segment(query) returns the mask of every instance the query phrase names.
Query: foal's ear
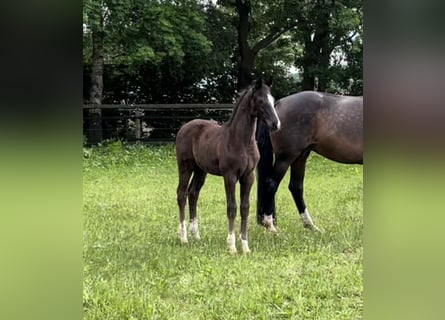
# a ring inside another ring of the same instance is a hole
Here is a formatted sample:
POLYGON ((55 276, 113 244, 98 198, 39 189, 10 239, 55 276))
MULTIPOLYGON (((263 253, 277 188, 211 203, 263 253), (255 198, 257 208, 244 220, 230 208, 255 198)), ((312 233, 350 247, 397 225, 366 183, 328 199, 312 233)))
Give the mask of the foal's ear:
POLYGON ((255 89, 260 89, 262 87, 263 83, 263 82, 262 78, 258 78, 260 79, 256 80, 255 85, 255 89))
POLYGON ((273 81, 273 76, 269 76, 265 78, 264 82, 267 86, 272 87, 273 81))

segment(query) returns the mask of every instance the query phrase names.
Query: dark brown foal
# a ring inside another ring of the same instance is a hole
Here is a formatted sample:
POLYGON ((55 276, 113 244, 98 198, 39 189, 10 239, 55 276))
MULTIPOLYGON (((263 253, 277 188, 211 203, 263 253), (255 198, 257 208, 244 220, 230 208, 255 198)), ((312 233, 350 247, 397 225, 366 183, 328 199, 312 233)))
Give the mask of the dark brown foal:
POLYGON ((274 100, 270 92, 270 87, 260 79, 242 93, 235 106, 234 111, 229 121, 222 126, 213 121, 196 119, 186 124, 179 130, 176 140, 176 151, 179 174, 179 184, 177 190, 177 198, 179 209, 179 235, 182 243, 188 243, 185 216, 185 207, 187 196, 189 201, 190 229, 196 238, 200 237, 198 228, 197 209, 197 203, 200 191, 205 181, 207 173, 223 176, 226 196, 228 223, 228 243, 230 252, 236 253, 236 244, 234 227, 237 205, 235 193, 236 183, 240 181, 241 201, 240 207, 241 215, 241 239, 243 252, 249 253, 247 230, 250 203, 249 199, 251 188, 255 178, 254 171, 259 159, 259 154, 255 138, 257 118, 261 118, 272 132, 280 128, 280 121, 274 109, 274 100))

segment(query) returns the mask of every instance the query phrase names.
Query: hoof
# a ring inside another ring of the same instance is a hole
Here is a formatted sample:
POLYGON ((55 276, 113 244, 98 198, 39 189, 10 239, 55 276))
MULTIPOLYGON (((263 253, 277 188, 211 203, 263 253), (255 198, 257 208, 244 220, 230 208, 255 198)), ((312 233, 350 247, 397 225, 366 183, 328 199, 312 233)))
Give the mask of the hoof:
POLYGON ((278 233, 278 231, 274 225, 273 220, 273 216, 271 215, 264 215, 264 217, 262 221, 263 226, 265 226, 269 232, 274 233, 278 233))
POLYGON ((307 209, 306 208, 304 212, 300 214, 301 219, 303 223, 304 228, 317 232, 321 232, 321 230, 314 224, 310 214, 309 213, 307 209))
POLYGON ((236 246, 235 233, 229 233, 227 237, 227 241, 229 252, 232 254, 236 254, 237 252, 236 246))
POLYGON ((310 224, 304 224, 304 228, 305 228, 312 231, 317 232, 321 232, 321 231, 316 225, 310 224))
POLYGON ((242 243, 242 249, 244 254, 250 254, 251 252, 248 245, 248 240, 243 240, 240 235, 241 245, 242 243))
POLYGON ((273 225, 269 226, 268 225, 267 229, 270 233, 274 234, 278 234, 278 229, 273 225))
POLYGON ((189 230, 192 234, 195 239, 200 240, 200 235, 198 227, 198 222, 196 218, 192 220, 189 226, 189 230))
POLYGON ((231 247, 227 248, 229 249, 229 253, 232 254, 237 254, 237 250, 236 247, 229 246, 231 247))
POLYGON ((185 221, 179 224, 178 233, 180 240, 182 244, 188 243, 186 227, 185 221))

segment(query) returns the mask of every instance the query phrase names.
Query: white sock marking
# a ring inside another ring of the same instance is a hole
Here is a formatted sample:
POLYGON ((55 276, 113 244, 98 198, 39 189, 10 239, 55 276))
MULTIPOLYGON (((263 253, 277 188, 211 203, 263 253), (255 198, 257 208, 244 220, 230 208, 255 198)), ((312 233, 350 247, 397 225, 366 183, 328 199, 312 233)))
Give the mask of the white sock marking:
POLYGON ((236 242, 235 233, 233 232, 234 233, 229 233, 227 238, 227 242, 229 247, 229 251, 232 253, 236 253, 237 252, 236 247, 236 242))
POLYGON ((179 234, 181 243, 188 243, 187 235, 186 222, 187 221, 182 221, 179 226, 179 234))
POLYGON ((251 252, 248 245, 248 241, 247 239, 245 240, 241 239, 242 248, 244 253, 246 253, 246 254, 251 252))
POLYGON ((199 219, 195 218, 191 221, 190 228, 190 230, 196 239, 200 239, 200 236, 198 226, 198 220, 199 219))

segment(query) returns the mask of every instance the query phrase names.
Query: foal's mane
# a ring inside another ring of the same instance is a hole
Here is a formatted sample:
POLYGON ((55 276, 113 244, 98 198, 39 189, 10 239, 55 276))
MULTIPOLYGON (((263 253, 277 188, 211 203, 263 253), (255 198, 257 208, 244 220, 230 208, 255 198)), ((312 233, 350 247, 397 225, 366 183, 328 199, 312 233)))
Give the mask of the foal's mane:
POLYGON ((238 93, 238 95, 233 112, 229 119, 225 124, 226 125, 227 125, 231 124, 238 110, 238 108, 241 103, 252 87, 253 86, 249 86, 238 93))

